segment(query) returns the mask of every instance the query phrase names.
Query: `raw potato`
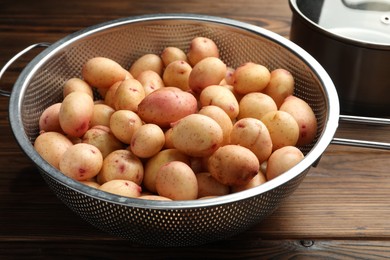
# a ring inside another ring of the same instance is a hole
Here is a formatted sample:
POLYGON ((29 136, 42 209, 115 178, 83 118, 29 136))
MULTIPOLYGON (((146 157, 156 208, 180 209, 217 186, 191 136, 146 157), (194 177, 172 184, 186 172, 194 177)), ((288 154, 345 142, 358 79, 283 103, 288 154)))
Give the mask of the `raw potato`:
POLYGON ((267 180, 271 180, 287 171, 300 162, 304 157, 303 153, 296 147, 292 146, 285 146, 273 152, 270 157, 267 164, 266 175, 267 180))
POLYGON ((160 75, 154 71, 150 70, 146 70, 146 71, 141 72, 136 79, 140 82, 144 89, 145 95, 145 96, 158 89, 165 87, 165 85, 160 75))
POLYGON ((67 138, 67 137, 60 133, 56 132, 43 132, 37 137, 34 143, 34 147, 38 154, 45 160, 55 168, 59 169, 59 163, 62 157, 66 150, 74 144, 67 138))
POLYGON ((150 194, 152 195, 142 195, 139 197, 137 198, 141 199, 150 200, 165 201, 173 201, 170 199, 162 196, 156 195, 150 194))
POLYGON ((99 183, 105 183, 112 180, 116 179, 127 180, 131 181, 139 185, 141 185, 144 175, 144 169, 141 160, 137 157, 129 150, 122 149, 111 152, 104 160, 102 167, 97 177, 99 183))
POLYGON ((121 83, 123 82, 121 81, 119 81, 115 83, 110 87, 107 90, 104 97, 104 103, 109 106, 115 109, 115 95, 116 91, 121 83))
POLYGON ((223 140, 222 145, 229 144, 230 142, 230 136, 233 126, 233 125, 232 121, 227 113, 221 108, 217 106, 211 105, 207 106, 205 106, 200 109, 198 113, 204 115, 208 116, 213 119, 219 124, 222 129, 223 133, 223 140))
POLYGON ((121 196, 136 198, 140 197, 141 196, 142 188, 134 182, 126 180, 112 180, 110 181, 105 183, 100 186, 99 189, 103 191, 121 196))
POLYGON ((98 189, 100 186, 101 185, 97 183, 97 182, 89 180, 84 180, 86 181, 79 181, 85 185, 89 186, 89 187, 98 189))
POLYGON ((233 83, 234 89, 237 93, 242 94, 247 94, 253 92, 260 92, 266 87, 270 80, 270 73, 268 69, 263 65, 251 62, 247 62, 236 69, 233 74, 233 83))
POLYGON ((226 113, 232 120, 236 118, 239 113, 239 104, 236 98, 232 92, 227 88, 223 86, 217 85, 210 85, 205 88, 200 94, 199 99, 201 105, 204 106, 214 105, 219 107, 223 109, 226 113))
POLYGON ((186 154, 190 156, 199 157, 209 156, 221 146, 223 141, 223 132, 221 127, 216 121, 209 117, 204 115, 198 114, 192 114, 183 118, 173 125, 172 135, 171 136, 174 147, 186 154))
POLYGON ((114 98, 114 105, 116 110, 128 110, 132 111, 137 112, 139 103, 145 98, 145 91, 143 86, 138 80, 134 79, 128 79, 123 81, 118 87, 115 93, 114 98))
POLYGON ((165 85, 167 86, 171 86, 179 88, 185 91, 189 90, 190 89, 189 84, 189 76, 192 70, 192 68, 186 61, 180 60, 176 60, 178 61, 172 61, 165 69, 163 75, 163 80, 165 85))
POLYGON ((145 163, 143 184, 148 191, 155 193, 157 192, 155 184, 158 170, 165 164, 172 161, 180 161, 187 164, 190 164, 190 160, 188 156, 176 149, 166 149, 159 152, 159 153, 152 157, 145 163))
POLYGON ((269 132, 267 128, 263 122, 257 119, 253 118, 243 118, 235 123, 231 132, 231 144, 235 144, 240 145, 249 149, 256 155, 260 163, 260 164, 268 159, 269 156, 271 155, 273 146, 271 137, 269 132))
POLYGON ((65 82, 63 89, 63 97, 66 97, 69 93, 77 91, 82 92, 84 92, 91 96, 93 99, 93 93, 92 89, 89 85, 88 83, 87 83, 83 80, 79 78, 71 78, 65 82))
POLYGON ((212 154, 208 160, 208 169, 212 176, 222 184, 232 186, 245 185, 258 173, 260 165, 258 160, 255 154, 247 148, 237 145, 227 145, 220 147, 217 151, 212 154))
POLYGON ((173 200, 192 200, 197 199, 198 195, 198 187, 197 180, 195 174, 189 166, 185 163, 178 161, 173 161, 165 164, 159 169, 156 178, 156 188, 158 195, 169 198, 173 200))
POLYGON ((277 110, 279 111, 272 111, 263 116, 261 120, 266 126, 268 129, 272 140, 273 146, 273 151, 274 151, 284 146, 295 146, 298 140, 299 136, 299 128, 298 124, 291 114, 286 112, 277 110))
POLYGON ((143 71, 150 70, 155 71, 158 75, 162 76, 163 69, 164 65, 162 60, 158 55, 150 53, 151 54, 146 54, 140 57, 135 61, 134 61, 129 70, 130 74, 135 78, 137 78, 143 71))
POLYGON ((108 88, 112 86, 116 82, 125 80, 126 77, 128 77, 128 72, 119 64, 113 60, 108 58, 102 57, 94 57, 87 61, 84 65, 82 69, 82 77, 90 86, 100 88, 108 88))
POLYGON ((105 126, 109 127, 110 118, 111 116, 115 111, 115 109, 103 103, 95 103, 94 105, 93 114, 90 123, 90 127, 97 126, 105 126))
POLYGON ((94 109, 94 102, 92 98, 88 94, 81 92, 72 92, 66 96, 63 100, 59 113, 59 120, 62 130, 67 134, 74 137, 81 137, 88 130, 90 122, 92 118, 94 109))
POLYGON ((142 100, 138 107, 138 114, 142 120, 148 123, 153 123, 158 125, 163 128, 169 127, 171 123, 172 123, 184 117, 197 111, 197 100, 192 94, 175 87, 166 87, 155 91, 151 93, 142 100))
POLYGON ((211 85, 218 85, 225 77, 227 68, 224 62, 218 58, 214 57, 207 57, 198 62, 193 68, 190 73, 188 81, 189 81, 189 86, 192 91, 197 94, 201 93, 204 88, 211 85))
POLYGON ((219 58, 219 51, 218 47, 215 42, 211 39, 204 37, 197 37, 193 39, 192 40, 190 44, 189 49, 189 50, 187 54, 187 57, 191 66, 195 66, 197 63, 205 58, 210 57, 214 57, 219 58))
POLYGON ((263 93, 259 92, 254 92, 246 94, 242 97, 239 103, 239 110, 238 119, 246 118, 250 117, 251 118, 255 118, 260 120, 265 114, 269 112, 278 110, 277 106, 274 100, 269 96, 263 93))
POLYGON ((110 128, 115 137, 125 144, 130 144, 132 136, 137 129, 142 126, 143 122, 140 118, 135 112, 127 110, 118 110, 114 112, 110 118, 110 128))
POLYGON ((102 154, 103 158, 104 158, 109 154, 114 151, 123 148, 123 143, 118 140, 112 133, 109 127, 99 125, 91 128, 85 133, 82 139, 82 143, 87 143, 95 146, 99 149, 102 154))
POLYGON ((279 109, 281 105, 286 97, 293 95, 294 89, 294 79, 291 73, 288 71, 284 69, 276 69, 271 72, 271 77, 267 87, 265 88, 263 92, 273 98, 273 99, 279 109))
POLYGON ((196 174, 196 176, 198 184, 198 198, 201 198, 211 196, 221 196, 226 195, 230 193, 230 189, 229 186, 223 184, 214 179, 209 172, 201 172, 196 174))
POLYGON ((82 143, 78 143, 68 148, 62 157, 59 163, 59 169, 67 176, 75 180, 87 180, 92 178, 96 176, 99 172, 102 167, 103 163, 103 157, 101 153, 98 148, 90 144, 82 143))
POLYGON ((167 47, 162 51, 161 56, 161 58, 163 62, 165 67, 166 67, 171 63, 178 60, 187 62, 187 56, 185 52, 179 48, 175 47, 167 47))
POLYGON ((238 186, 233 186, 231 187, 231 191, 232 193, 239 192, 245 190, 247 190, 251 188, 259 186, 267 181, 267 180, 263 173, 259 172, 250 182, 244 185, 238 186))
POLYGON ((135 131, 133 135, 131 140, 130 147, 131 151, 137 156, 141 158, 148 158, 153 156, 159 152, 163 147, 165 143, 165 136, 163 131, 158 125, 154 124, 144 124, 135 131))
POLYGON ((61 105, 61 103, 56 103, 52 105, 51 105, 44 110, 41 115, 39 119, 39 128, 41 132, 52 132, 50 131, 57 132, 62 132, 62 129, 59 120, 59 113, 61 105))
POLYGON ((316 136, 317 132, 317 120, 315 115, 313 111, 307 102, 295 96, 290 96, 285 99, 281 106, 279 110, 287 112, 292 115, 297 122, 299 127, 299 138, 296 145, 301 146, 309 144, 313 141, 316 136))

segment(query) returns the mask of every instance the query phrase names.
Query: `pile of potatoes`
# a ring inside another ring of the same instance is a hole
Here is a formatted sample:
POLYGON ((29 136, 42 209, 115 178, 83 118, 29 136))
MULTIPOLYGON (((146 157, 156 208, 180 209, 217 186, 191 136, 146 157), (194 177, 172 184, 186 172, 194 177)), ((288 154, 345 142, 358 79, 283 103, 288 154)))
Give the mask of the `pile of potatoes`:
POLYGON ((271 71, 263 65, 249 61, 235 68, 228 67, 220 58, 218 47, 212 39, 197 36, 191 42, 187 52, 175 47, 167 47, 159 54, 147 54, 140 57, 127 69, 107 57, 94 57, 83 65, 80 78, 71 78, 63 85, 63 100, 45 109, 39 120, 40 133, 34 143, 35 150, 49 163, 71 178, 98 189, 123 196, 157 200, 191 200, 219 196, 255 187, 280 175, 301 161, 305 157, 297 147, 309 144, 314 140, 317 130, 316 118, 308 103, 294 95, 294 78, 287 70, 280 68, 271 71))

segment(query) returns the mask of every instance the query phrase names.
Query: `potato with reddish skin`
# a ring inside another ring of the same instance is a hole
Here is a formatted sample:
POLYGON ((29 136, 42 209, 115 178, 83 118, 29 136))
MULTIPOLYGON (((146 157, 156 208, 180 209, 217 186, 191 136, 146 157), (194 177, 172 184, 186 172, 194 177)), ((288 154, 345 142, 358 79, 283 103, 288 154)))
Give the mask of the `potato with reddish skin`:
POLYGON ((89 129, 89 125, 93 115, 94 106, 94 102, 92 98, 88 94, 81 92, 72 92, 65 97, 62 102, 59 113, 59 120, 62 130, 67 134, 74 137, 81 137, 89 129))
POLYGON ((223 184, 214 179, 209 172, 201 172, 196 174, 196 176, 198 184, 198 198, 206 197, 211 196, 221 196, 226 195, 230 193, 230 189, 229 186, 223 184))
POLYGON ((126 180, 112 180, 110 181, 105 183, 100 186, 99 189, 103 191, 121 196, 135 198, 137 198, 141 196, 142 188, 134 182, 126 180))
POLYGON ((234 90, 239 94, 247 94, 253 92, 259 92, 263 90, 268 84, 270 80, 270 73, 268 69, 263 65, 251 62, 248 62, 242 65, 241 65, 234 71, 233 76, 233 82, 234 90))
POLYGON ((245 185, 258 173, 260 165, 258 160, 255 154, 247 148, 239 145, 226 145, 221 147, 210 156, 208 160, 208 169, 212 177, 221 183, 225 185, 232 186, 245 185))
POLYGON ((133 135, 131 140, 130 147, 131 151, 137 156, 141 158, 148 158, 153 156, 159 152, 163 147, 165 143, 165 136, 163 131, 158 125, 154 124, 144 124, 135 131, 133 135))
POLYGON ((203 89, 211 85, 218 85, 225 77, 227 68, 224 62, 218 58, 214 57, 207 57, 197 63, 192 69, 188 80, 189 86, 192 91, 197 94, 201 93, 203 89))
POLYGON ((246 94, 242 97, 239 103, 239 113, 237 117, 239 119, 246 118, 250 117, 251 118, 261 119, 266 113, 273 111, 278 111, 277 106, 273 99, 269 96, 263 93, 259 92, 254 92, 246 94))
POLYGON ((115 93, 114 100, 114 106, 116 110, 129 110, 137 113, 139 103, 145 98, 145 91, 142 85, 138 80, 134 79, 128 79, 121 82, 117 89, 115 93))
POLYGON ((102 57, 94 57, 85 62, 82 68, 82 77, 90 86, 100 88, 108 88, 112 86, 116 82, 125 80, 126 77, 128 77, 128 72, 119 64, 113 60, 108 58, 102 57))
POLYGON ((230 136, 233 126, 233 125, 232 121, 227 113, 221 108, 217 106, 213 105, 208 105, 210 106, 205 106, 200 109, 198 113, 204 115, 208 116, 216 121, 220 126, 223 132, 223 140, 222 145, 229 144, 230 142, 230 136))
POLYGON ((274 151, 284 146, 295 146, 298 140, 299 136, 299 128, 298 124, 292 115, 284 111, 277 110, 279 111, 273 111, 269 112, 260 119, 266 126, 270 134, 272 141, 273 147, 273 151, 274 151))
POLYGON ((82 143, 87 143, 93 145, 99 149, 102 154, 102 155, 104 159, 107 155, 116 150, 124 148, 124 144, 117 139, 112 133, 109 127, 100 125, 91 128, 85 133, 82 139, 82 143))
POLYGON ((267 180, 263 173, 259 172, 251 181, 244 185, 238 186, 234 186, 230 187, 231 192, 234 193, 246 190, 259 186, 267 181, 267 180))
POLYGON ((302 152, 298 148, 294 146, 286 146, 274 151, 271 155, 268 161, 266 171, 266 176, 267 180, 271 180, 282 174, 290 169, 301 161, 303 160, 304 156, 302 152))
POLYGON ((163 80, 159 74, 158 74, 154 71, 150 70, 146 70, 146 71, 141 72, 136 79, 140 82, 144 89, 145 95, 145 96, 158 89, 165 87, 164 81, 163 80))
POLYGON ((112 152, 104 158, 101 170, 97 176, 98 183, 105 183, 112 180, 118 179, 131 181, 139 185, 141 185, 144 175, 144 169, 141 160, 130 151, 125 149, 120 149, 112 152))
POLYGON ((52 105, 51 105, 44 110, 41 115, 39 119, 39 128, 41 132, 52 132, 50 131, 57 132, 62 132, 62 129, 59 120, 59 112, 61 107, 61 103, 56 103, 52 105))
POLYGON ((65 83, 63 89, 63 97, 66 97, 69 93, 77 91, 82 92, 84 92, 91 96, 93 99, 93 93, 92 89, 87 82, 79 78, 69 78, 65 83))
POLYGON ((187 56, 185 52, 179 48, 171 46, 169 46, 164 49, 161 54, 161 58, 163 62, 165 67, 166 67, 171 63, 179 60, 187 62, 187 56))
POLYGON ((45 160, 55 168, 59 169, 59 163, 64 153, 67 149, 73 145, 73 144, 67 137, 60 133, 56 132, 44 132, 39 135, 34 142, 34 147, 38 154, 45 160))
POLYGON ((199 157, 209 156, 221 146, 223 141, 223 132, 221 127, 216 121, 209 117, 204 115, 198 114, 192 114, 183 118, 177 122, 172 126, 172 134, 171 136, 174 147, 180 151, 190 156, 199 157))
POLYGON ((178 60, 170 63, 165 69, 163 75, 163 80, 165 85, 167 86, 171 86, 179 88, 185 91, 189 90, 190 89, 189 84, 189 76, 192 70, 192 67, 186 62, 182 60, 178 60))
POLYGON ((204 37, 195 37, 190 43, 189 49, 187 55, 188 60, 191 65, 191 66, 195 66, 197 63, 205 58, 210 57, 214 57, 219 58, 219 51, 218 47, 214 41, 212 39, 204 37))
POLYGON ((153 123, 158 125, 163 128, 166 128, 170 126, 170 124, 184 117, 197 111, 197 100, 192 94, 175 87, 166 87, 155 91, 151 93, 142 100, 138 107, 138 114, 142 120, 148 123, 153 123))
POLYGON ((235 123, 231 132, 231 144, 235 144, 240 145, 249 149, 256 155, 260 163, 260 164, 269 158, 272 152, 273 143, 269 132, 265 124, 261 121, 257 119, 253 118, 244 118, 239 120, 235 123))
POLYGON ((270 75, 271 75, 270 80, 267 86, 264 90, 263 92, 273 98, 273 99, 279 109, 281 105, 286 97, 293 95, 294 89, 294 83, 295 85, 294 79, 291 73, 288 71, 284 69, 279 68, 272 71, 270 75))
POLYGON ((93 110, 93 114, 90 123, 90 127, 97 126, 105 126, 109 127, 109 123, 111 115, 115 112, 115 109, 103 103, 95 103, 94 106, 93 110))
POLYGON ((78 143, 68 148, 62 157, 59 163, 59 168, 62 173, 71 178, 75 180, 87 180, 92 178, 96 176, 99 172, 102 167, 103 163, 103 157, 101 153, 98 148, 90 144, 82 143, 78 143))
POLYGON ((115 137, 122 142, 126 144, 130 144, 132 136, 137 129, 143 125, 143 123, 141 119, 135 112, 128 110, 118 110, 114 112, 110 118, 110 128, 115 137))
POLYGON ((279 110, 287 112, 293 116, 297 122, 299 127, 299 137, 296 146, 301 146, 309 144, 315 139, 317 132, 317 120, 314 112, 307 102, 295 96, 290 96, 285 99, 281 106, 279 110))
POLYGON ((143 71, 150 70, 155 71, 158 75, 162 76, 162 74, 164 66, 162 59, 158 55, 150 53, 143 55, 136 60, 134 61, 129 70, 130 74, 135 78, 137 78, 143 71))
POLYGON ((159 169, 156 178, 156 188, 158 195, 169 198, 173 200, 192 200, 197 199, 198 195, 198 187, 197 180, 195 174, 192 170, 187 164, 180 161, 173 161, 165 164, 159 169))
POLYGON ((202 107, 212 105, 217 106, 224 110, 231 120, 235 119, 239 113, 239 104, 236 98, 232 92, 227 88, 223 86, 219 85, 210 85, 205 88, 200 94, 199 101, 202 107))

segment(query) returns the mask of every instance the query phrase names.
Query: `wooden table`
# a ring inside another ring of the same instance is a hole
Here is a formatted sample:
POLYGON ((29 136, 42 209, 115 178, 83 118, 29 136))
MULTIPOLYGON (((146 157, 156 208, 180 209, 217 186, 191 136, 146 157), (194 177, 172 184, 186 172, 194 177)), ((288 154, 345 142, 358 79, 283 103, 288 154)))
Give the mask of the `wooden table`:
MULTIPOLYGON (((161 248, 147 247, 114 237, 97 230, 63 205, 46 184, 31 161, 22 153, 14 138, 8 122, 8 110, 9 98, 0 96, 0 258, 51 258, 55 257, 74 258, 131 258, 137 256, 156 258, 208 257, 213 258, 313 258, 374 259, 390 257, 390 179, 388 175, 390 164, 388 151, 332 145, 325 152, 318 166, 312 169, 294 194, 273 214, 250 230, 228 239, 198 247, 172 248, 161 248)), ((91 25, 121 17, 150 13, 187 12, 227 17, 261 26, 288 38, 291 16, 287 0, 174 1, 136 0, 54 1, 18 1, 0 0, 0 67, 4 65, 12 56, 28 45, 39 42, 54 42, 71 33, 91 25)), ((336 135, 363 139, 368 136, 379 141, 390 141, 389 127, 353 126, 342 124, 336 135)), ((23 67, 32 58, 28 56, 22 58, 5 74, 0 83, 1 89, 10 89, 23 67)))

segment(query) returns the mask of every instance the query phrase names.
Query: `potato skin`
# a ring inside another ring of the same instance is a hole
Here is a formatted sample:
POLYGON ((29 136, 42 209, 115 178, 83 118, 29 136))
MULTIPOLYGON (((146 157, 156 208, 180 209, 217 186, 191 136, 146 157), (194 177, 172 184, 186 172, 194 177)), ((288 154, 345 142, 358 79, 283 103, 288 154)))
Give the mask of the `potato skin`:
POLYGON ((245 95, 240 99, 239 106, 239 113, 237 117, 239 119, 250 117, 255 118, 260 120, 265 114, 269 112, 278 110, 277 106, 274 100, 269 96, 263 93, 259 92, 252 92, 245 95))
POLYGON ((135 131, 133 135, 131 140, 130 147, 131 151, 137 156, 141 158, 148 158, 153 156, 159 152, 163 147, 165 143, 165 136, 163 131, 158 125, 154 124, 144 124, 135 131))
POLYGON ((195 66, 197 63, 205 58, 210 57, 214 57, 219 58, 219 51, 218 47, 215 42, 211 39, 206 37, 195 37, 190 43, 189 49, 187 55, 188 60, 191 65, 191 66, 195 66))
POLYGON ((158 89, 165 87, 164 81, 163 80, 160 75, 156 72, 151 70, 147 70, 142 72, 141 72, 136 79, 140 82, 144 89, 145 96, 158 89))
POLYGON ((128 110, 117 110, 111 115, 110 120, 110 128, 115 137, 125 144, 130 144, 132 136, 137 129, 142 126, 143 123, 141 119, 135 112, 128 110))
POLYGON ((104 158, 109 154, 114 151, 123 148, 124 144, 117 139, 112 133, 109 127, 104 126, 100 125, 101 126, 95 126, 91 128, 86 132, 82 138, 82 142, 85 143, 91 144, 98 148, 102 154, 103 158, 104 158))
POLYGON ((145 91, 143 86, 138 80, 134 79, 128 79, 121 82, 116 91, 114 97, 114 105, 116 110, 129 110, 137 113, 139 103, 144 99, 145 95, 145 91))
POLYGON ((229 117, 233 120, 236 118, 239 113, 239 104, 236 98, 232 92, 227 88, 223 86, 217 85, 210 85, 203 89, 203 90, 200 94, 199 99, 201 106, 207 106, 212 105, 217 106, 223 109, 229 117))
POLYGON ((291 73, 288 71, 284 69, 279 68, 272 71, 270 75, 270 80, 267 86, 263 91, 266 94, 273 98, 273 99, 279 109, 281 105, 284 101, 284 99, 291 95, 293 95, 294 89, 294 83, 295 85, 294 79, 291 73))
POLYGON ((115 112, 115 109, 103 103, 95 103, 93 111, 93 114, 90 123, 90 127, 97 126, 105 126, 109 127, 109 123, 111 115, 115 112))
POLYGON ((258 173, 260 165, 258 160, 255 154, 247 148, 237 145, 226 145, 221 147, 209 157, 208 162, 208 169, 212 176, 222 184, 232 186, 245 185, 258 173))
POLYGON ((53 131, 56 132, 62 132, 62 129, 59 120, 59 112, 61 107, 61 103, 56 103, 52 105, 51 105, 44 110, 41 115, 39 119, 39 127, 40 131, 49 132, 53 131))
POLYGON ((98 189, 102 190, 103 191, 121 196, 130 197, 136 198, 141 196, 142 188, 134 182, 126 180, 111 180, 101 185, 98 189))
POLYGON ((214 179, 209 172, 201 172, 196 174, 196 176, 198 184, 198 198, 201 198, 211 196, 221 196, 229 194, 230 190, 229 186, 223 184, 214 179))
POLYGON ((267 163, 266 176, 267 180, 271 180, 287 171, 300 162, 304 157, 303 153, 296 147, 292 146, 285 146, 273 152, 270 157, 267 163))
POLYGON ((143 55, 140 57, 135 61, 134 61, 129 70, 130 74, 135 78, 137 78, 143 71, 150 70, 154 71, 160 76, 162 76, 162 74, 164 66, 163 62, 159 55, 158 55, 150 53, 143 55))
POLYGON ((232 186, 230 189, 232 193, 243 191, 251 188, 256 187, 266 182, 267 180, 263 173, 261 172, 259 172, 251 181, 244 185, 236 186, 232 186))
POLYGON ((268 69, 263 65, 251 62, 246 62, 248 63, 243 64, 236 69, 233 74, 233 82, 234 90, 239 94, 247 94, 253 92, 259 92, 263 90, 268 84, 270 80, 270 73, 268 69))
POLYGON ((171 63, 178 60, 188 62, 187 56, 185 52, 179 48, 171 46, 169 46, 164 49, 160 55, 165 67, 166 67, 171 63))
POLYGON ((189 84, 189 76, 192 70, 192 67, 186 62, 182 60, 178 60, 176 61, 172 61, 165 69, 163 75, 163 80, 165 85, 167 86, 171 86, 179 88, 185 91, 187 91, 190 89, 189 84))
POLYGON ((88 94, 93 98, 93 93, 92 89, 87 82, 79 78, 69 78, 65 83, 63 87, 63 97, 66 97, 69 93, 77 91, 82 92, 84 92, 88 94))

